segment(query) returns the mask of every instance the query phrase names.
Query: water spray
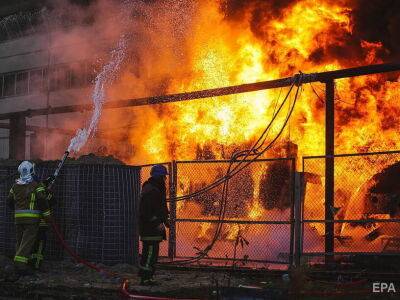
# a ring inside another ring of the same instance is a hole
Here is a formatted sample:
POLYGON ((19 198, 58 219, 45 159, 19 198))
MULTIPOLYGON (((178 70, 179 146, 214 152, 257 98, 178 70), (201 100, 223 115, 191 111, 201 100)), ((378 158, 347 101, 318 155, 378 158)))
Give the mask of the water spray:
POLYGON ((115 79, 119 71, 126 54, 127 44, 127 36, 122 35, 116 47, 111 53, 111 59, 107 64, 103 66, 102 71, 96 76, 94 89, 92 94, 93 106, 93 113, 89 125, 85 128, 78 129, 75 136, 71 140, 69 145, 55 171, 52 179, 48 186, 50 188, 54 183, 67 158, 71 152, 77 153, 87 142, 90 137, 94 134, 97 129, 98 122, 99 122, 103 106, 106 98, 105 87, 115 79))

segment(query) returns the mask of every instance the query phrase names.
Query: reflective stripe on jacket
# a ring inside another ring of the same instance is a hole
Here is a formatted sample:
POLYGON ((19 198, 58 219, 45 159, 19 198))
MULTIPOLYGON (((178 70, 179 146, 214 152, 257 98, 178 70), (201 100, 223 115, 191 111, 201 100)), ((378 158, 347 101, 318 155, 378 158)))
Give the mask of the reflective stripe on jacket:
POLYGON ((15 209, 15 222, 18 224, 31 224, 38 223, 42 215, 45 216, 50 216, 50 210, 46 196, 46 189, 44 186, 33 181, 33 182, 26 184, 14 184, 10 191, 9 196, 12 205, 15 209))

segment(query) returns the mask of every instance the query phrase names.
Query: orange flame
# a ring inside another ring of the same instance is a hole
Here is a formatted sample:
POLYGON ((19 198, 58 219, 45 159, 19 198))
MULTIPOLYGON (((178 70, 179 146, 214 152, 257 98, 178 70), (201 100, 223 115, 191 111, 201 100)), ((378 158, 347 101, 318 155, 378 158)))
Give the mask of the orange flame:
MULTIPOLYGON (((162 82, 162 93, 171 93, 204 89, 274 79, 294 74, 298 71, 309 72, 329 71, 358 65, 380 63, 379 53, 387 51, 381 42, 353 41, 359 52, 349 55, 349 59, 331 53, 345 48, 353 33, 353 24, 350 15, 352 8, 343 1, 320 0, 316 1, 300 0, 282 10, 280 15, 262 21, 255 34, 250 14, 246 11, 240 19, 229 20, 222 11, 217 1, 201 1, 196 8, 191 26, 185 29, 186 41, 173 50, 184 53, 185 63, 178 69, 165 71, 173 54, 169 52, 163 56, 162 46, 154 56, 160 64, 147 66, 146 71, 151 72, 162 82)), ((287 89, 262 91, 172 104, 159 107, 146 107, 133 115, 139 126, 133 127, 130 132, 129 142, 135 146, 135 152, 126 161, 132 164, 177 160, 196 159, 199 152, 211 152, 210 157, 218 159, 228 157, 230 153, 238 148, 245 148, 258 137, 274 113, 279 95, 281 100, 287 89)), ((335 152, 340 153, 396 149, 400 148, 398 116, 400 112, 400 77, 387 82, 386 77, 375 75, 336 80, 335 101, 336 119, 335 152)), ((308 155, 323 155, 325 150, 324 129, 324 86, 318 82, 312 85, 306 85, 282 138, 283 142, 290 141, 298 145, 298 157, 308 155)), ((265 213, 256 191, 246 215, 251 219, 262 219, 265 213)), ((122 76, 121 87, 139 85, 141 90, 148 85, 129 75, 122 76)), ((283 122, 288 104, 271 129, 270 137, 276 134, 283 122)), ((324 211, 320 207, 305 207, 314 218, 324 218, 324 211)), ((355 191, 368 179, 361 176, 348 187, 355 191)), ((204 224, 198 231, 199 238, 207 235, 211 224, 204 224)), ((337 174, 354 173, 349 164, 336 170, 337 174)), ((313 186, 314 193, 323 197, 322 186, 313 186)), ((318 227, 317 231, 323 235, 323 227, 318 227)), ((376 166, 376 173, 383 166, 376 166)), ((164 36, 160 43, 169 38, 164 36)), ((181 209, 187 204, 179 204, 181 209)))

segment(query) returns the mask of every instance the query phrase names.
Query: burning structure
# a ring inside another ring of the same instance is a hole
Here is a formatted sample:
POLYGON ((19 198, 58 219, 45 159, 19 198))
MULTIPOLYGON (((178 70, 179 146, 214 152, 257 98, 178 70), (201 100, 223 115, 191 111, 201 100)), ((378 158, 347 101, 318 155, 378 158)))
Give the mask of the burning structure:
MULTIPOLYGON (((81 128, 85 121, 75 111, 91 109, 91 105, 72 108, 68 105, 86 103, 90 93, 74 91, 74 79, 87 76, 79 67, 79 61, 75 56, 79 52, 79 59, 95 61, 93 52, 98 52, 98 65, 105 64, 121 35, 127 36, 127 51, 115 82, 105 88, 109 106, 122 107, 116 99, 131 99, 132 108, 128 105, 118 110, 105 110, 92 143, 82 150, 114 155, 128 164, 141 164, 166 161, 226 159, 234 153, 252 145, 272 118, 286 90, 285 88, 204 98, 200 101, 180 102, 157 105, 157 97, 143 105, 142 97, 208 89, 274 79, 293 75, 299 70, 306 72, 321 72, 398 60, 400 41, 396 33, 399 23, 399 5, 393 1, 333 1, 329 0, 249 1, 224 0, 218 1, 111 1, 101 0, 77 7, 74 1, 62 1, 46 10, 47 22, 52 25, 50 39, 44 39, 35 46, 48 50, 50 61, 41 71, 39 92, 48 97, 45 104, 33 97, 30 89, 36 69, 28 70, 28 75, 18 75, 21 70, 3 70, 2 113, 1 119, 11 119, 10 123, 1 125, 10 129, 10 155, 21 158, 29 151, 18 151, 25 143, 25 129, 37 131, 36 143, 32 136, 31 150, 43 139, 47 147, 31 154, 45 158, 58 158, 67 146, 68 139, 48 135, 49 131, 81 128), (67 27, 52 21, 61 15, 76 25, 67 27), (43 134, 44 118, 25 108, 42 110, 41 114, 50 114, 43 134), (10 102, 25 95, 24 104, 16 110, 10 102), (74 94, 67 103, 56 86, 74 94), (128 22, 116 20, 122 10, 128 11, 128 22), (21 94, 22 79, 27 76, 28 90, 21 94), (80 11, 72 17, 61 12, 80 11), (73 62, 59 67, 58 60, 73 62), (377 11, 386 17, 376 19, 377 11)), ((296 170, 301 170, 300 157, 313 155, 379 151, 398 149, 399 78, 398 72, 340 79, 323 83, 311 81, 303 85, 302 94, 284 131, 275 146, 261 158, 292 157, 297 159, 296 170), (296 151, 279 151, 288 145, 296 145, 296 151), (327 131, 331 135, 330 144, 324 143, 327 131), (325 128, 324 117, 330 125, 325 128), (325 84, 328 90, 324 98, 325 84)), ((254 237, 251 245, 257 244, 258 236, 267 236, 270 241, 285 239, 278 252, 289 252, 291 206, 294 168, 291 161, 277 161, 244 170, 230 180, 226 217, 231 221, 236 219, 281 221, 286 223, 258 227, 252 231, 242 225, 225 226, 225 242, 232 242, 245 231, 254 237), (274 233, 285 232, 284 237, 274 233), (274 226, 280 230, 269 230, 274 226)), ((394 161, 382 159, 371 165, 366 155, 355 162, 350 159, 340 164, 320 158, 318 167, 303 169, 318 180, 308 183, 304 208, 305 217, 315 221, 335 218, 335 214, 343 220, 362 217, 353 214, 352 205, 363 203, 362 197, 355 196, 360 187, 394 161)), ((220 187, 181 203, 177 203, 176 212, 178 218, 197 217, 201 220, 214 221, 221 206, 218 199, 221 192, 220 187)), ((196 191, 221 176, 227 168, 206 166, 202 172, 179 171, 175 192, 179 195, 196 191)), ((353 235, 347 230, 350 226, 332 226, 317 222, 305 225, 305 231, 319 242, 327 236, 332 250, 335 237, 353 235)), ((204 222, 192 231, 199 240, 208 241, 212 238, 212 222, 204 222)), ((271 127, 268 138, 272 140, 286 119, 280 115, 271 127)), ((18 41, 8 40, 2 60, 9 63, 9 51, 18 41)), ((177 224, 176 233, 185 236, 184 227, 177 224)), ((96 62, 87 67, 96 74, 96 62)), ((264 252, 256 258, 265 259, 264 252)))
MULTIPOLYGON (((398 6, 390 1, 267 1, 188 1, 184 2, 166 1, 121 1, 87 1, 85 6, 64 0, 52 5, 42 2, 42 7, 47 7, 37 21, 35 47, 41 49, 44 55, 32 58, 13 52, 30 32, 11 33, 24 18, 17 16, 4 18, 3 39, 7 40, 2 48, 3 54, 2 63, 6 90, 2 94, 2 112, 87 103, 91 90, 77 88, 89 84, 109 55, 105 49, 114 48, 121 33, 131 36, 121 72, 115 84, 107 88, 108 101, 197 90, 279 78, 291 75, 298 70, 305 72, 325 71, 395 60, 398 56, 398 42, 395 32, 398 6), (20 67, 13 66, 9 56, 20 55, 20 61, 31 59, 46 67, 48 42, 50 43, 50 62, 51 72, 48 104, 36 102, 36 93, 46 96, 46 68, 39 81, 32 81, 35 76, 30 71, 14 78, 20 69, 29 69, 28 65, 20 67), (132 17, 129 24, 114 21, 120 9, 130 10, 132 17), (71 62, 90 59, 94 62, 81 71, 71 62), (46 22, 50 23, 50 41, 46 40, 46 22), (12 106, 15 96, 22 105, 17 108, 12 106), (375 18, 375 11, 380 11, 386 18, 375 18), (30 82, 30 91, 25 91, 24 85, 30 82), (28 82, 22 81, 19 77, 29 77, 28 82), (64 18, 68 26, 62 24, 59 18, 64 18), (308 20, 298 27, 301 20, 308 20)), ((157 161, 194 159, 199 152, 207 152, 215 159, 228 158, 234 150, 248 146, 258 135, 272 115, 278 90, 236 95, 194 102, 106 111, 97 131, 103 147, 86 149, 116 156, 131 164, 151 163, 157 161), (122 140, 131 145, 131 149, 120 144, 122 140), (109 131, 110 123, 115 124, 113 131, 109 131)), ((396 149, 398 80, 397 75, 377 75, 336 81, 336 153, 396 149), (386 135, 378 134, 382 130, 386 135)), ((313 89, 322 97, 321 85, 314 82, 313 87, 305 86, 302 99, 297 106, 291 121, 290 140, 299 146, 298 156, 322 154, 324 149, 323 122, 323 102, 314 94, 313 89)), ((49 120, 50 128, 60 129, 59 134, 82 127, 84 121, 75 113, 73 118, 62 115, 49 120)), ((59 158, 67 146, 60 139, 51 137, 46 155, 40 151, 33 155, 49 158, 59 158)), ((37 116, 29 119, 26 125, 40 136, 43 121, 37 116)), ((35 4, 33 8, 40 12, 40 4, 35 4)))

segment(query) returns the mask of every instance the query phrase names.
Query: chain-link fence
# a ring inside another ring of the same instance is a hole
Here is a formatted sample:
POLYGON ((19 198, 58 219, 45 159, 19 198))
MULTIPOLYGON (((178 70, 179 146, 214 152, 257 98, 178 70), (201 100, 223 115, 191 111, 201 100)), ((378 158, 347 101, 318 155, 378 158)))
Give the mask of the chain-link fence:
MULTIPOLYGON (((174 239, 170 244, 169 256, 175 260, 195 258, 216 239, 211 249, 199 263, 217 265, 236 265, 244 267, 285 267, 291 263, 292 253, 293 185, 295 163, 293 159, 266 159, 253 162, 229 180, 227 197, 223 199, 222 184, 188 199, 169 204, 173 221, 170 231, 170 238, 174 239)), ((228 169, 229 161, 183 161, 173 162, 172 183, 171 192, 179 196, 191 194, 209 185, 225 175, 228 169)), ((238 163, 234 163, 231 168, 240 167, 238 163)))
MULTIPOLYGON (((82 257, 91 261, 109 264, 124 263, 133 263, 137 260, 138 245, 135 235, 136 204, 139 194, 139 168, 121 165, 66 163, 61 171, 54 187, 54 198, 53 215, 56 222, 59 226, 67 244, 82 257)), ((7 194, 13 183, 12 179, 0 183, 0 253, 13 257, 15 250, 15 226, 12 212, 6 205, 7 194)), ((63 250, 54 236, 51 229, 48 229, 48 241, 45 252, 46 259, 61 259, 65 257, 63 250)), ((37 167, 38 178, 45 178, 53 173, 57 165, 56 162, 40 163, 37 167)), ((1 178, 14 173, 18 165, 11 166, 0 166, 0 174, 1 178)))
POLYGON ((326 190, 325 181, 325 156, 303 158, 304 181, 303 226, 302 246, 304 255, 327 255, 325 246, 328 230, 332 231, 334 254, 378 254, 383 255, 400 254, 400 151, 342 155, 334 155, 334 176, 333 203, 327 205, 325 194, 326 190), (333 216, 331 222, 326 215, 326 210, 333 216), (328 228, 328 223, 333 223, 333 227, 328 228))

